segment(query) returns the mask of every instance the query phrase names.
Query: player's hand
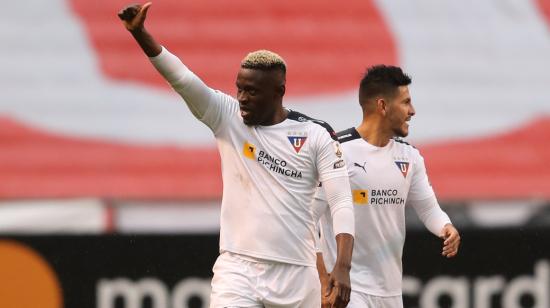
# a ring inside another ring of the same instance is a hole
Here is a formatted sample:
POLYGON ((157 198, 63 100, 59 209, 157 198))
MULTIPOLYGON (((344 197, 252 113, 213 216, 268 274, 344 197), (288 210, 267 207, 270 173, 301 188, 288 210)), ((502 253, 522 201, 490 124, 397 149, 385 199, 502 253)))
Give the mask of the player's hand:
POLYGON ((329 274, 325 272, 325 274, 319 274, 319 277, 321 285, 321 308, 331 308, 331 303, 330 305, 329 296, 325 295, 330 293, 326 290, 328 290, 328 286, 330 278, 329 274))
POLYGON ((345 308, 349 302, 350 299, 351 287, 349 271, 349 268, 343 268, 335 267, 331 274, 330 272, 328 284, 324 294, 328 299, 331 308, 345 308))
POLYGON ((457 255, 461 239, 459 233, 455 227, 451 224, 446 224, 443 228, 441 232, 440 237, 444 240, 443 244, 442 255, 448 258, 453 257, 457 255))
POLYGON ((118 16, 128 31, 132 32, 138 30, 142 30, 144 27, 144 22, 146 18, 148 10, 152 3, 148 2, 143 5, 135 4, 127 6, 120 11, 119 10, 118 16))

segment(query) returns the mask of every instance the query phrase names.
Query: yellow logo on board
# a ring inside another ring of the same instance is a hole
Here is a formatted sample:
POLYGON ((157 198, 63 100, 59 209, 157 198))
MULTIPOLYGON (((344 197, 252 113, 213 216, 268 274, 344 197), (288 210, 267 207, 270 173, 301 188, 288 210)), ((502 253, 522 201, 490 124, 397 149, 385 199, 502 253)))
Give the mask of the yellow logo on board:
POLYGON ((368 205, 369 203, 369 191, 367 190, 353 190, 352 193, 353 197, 353 201, 355 204, 362 205, 368 205))
POLYGON ((256 158, 255 156, 256 152, 256 146, 246 141, 245 142, 243 146, 243 152, 244 156, 250 159, 255 160, 256 158))

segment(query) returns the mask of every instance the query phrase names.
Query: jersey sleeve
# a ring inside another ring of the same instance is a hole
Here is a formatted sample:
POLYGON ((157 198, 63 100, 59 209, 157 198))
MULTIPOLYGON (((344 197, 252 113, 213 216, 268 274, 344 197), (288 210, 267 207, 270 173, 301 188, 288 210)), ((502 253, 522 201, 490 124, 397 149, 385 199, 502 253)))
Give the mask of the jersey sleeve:
POLYGON ((432 197, 422 200, 408 200, 407 204, 413 207, 419 218, 429 231, 435 235, 440 236, 441 231, 446 224, 451 223, 451 221, 447 214, 443 211, 437 201, 437 200, 434 194, 432 197))
POLYGON ((151 57, 150 60, 153 65, 176 92, 183 98, 193 115, 202 122, 204 123, 215 133, 220 130, 227 116, 237 111, 238 107, 237 101, 232 97, 219 91, 214 90, 206 85, 203 81, 184 65, 180 59, 163 47, 161 53, 155 57, 151 57))
MULTIPOLYGON (((339 142, 331 138, 331 133, 328 129, 319 135, 317 162, 316 162, 319 174, 319 179, 322 184, 322 189, 324 192, 324 198, 328 204, 333 221, 334 234, 347 233, 353 236, 355 230, 354 223, 353 206, 348 175, 339 142)), ((314 202, 318 202, 320 195, 316 195, 314 202)))
POLYGON ((329 179, 337 177, 347 177, 348 175, 346 166, 341 148, 339 142, 331 138, 331 133, 327 131, 318 136, 316 153, 317 152, 315 164, 316 164, 320 182, 324 182, 329 179))
POLYGON ((421 200, 427 199, 435 195, 432 187, 429 181, 423 157, 422 157, 418 151, 415 151, 416 156, 415 160, 416 162, 411 181, 411 184, 407 199, 412 201, 421 200))
POLYGON ((316 188, 315 193, 312 202, 312 208, 314 216, 314 219, 317 221, 324 215, 328 208, 327 206, 328 204, 326 198, 324 189, 321 184, 316 188))

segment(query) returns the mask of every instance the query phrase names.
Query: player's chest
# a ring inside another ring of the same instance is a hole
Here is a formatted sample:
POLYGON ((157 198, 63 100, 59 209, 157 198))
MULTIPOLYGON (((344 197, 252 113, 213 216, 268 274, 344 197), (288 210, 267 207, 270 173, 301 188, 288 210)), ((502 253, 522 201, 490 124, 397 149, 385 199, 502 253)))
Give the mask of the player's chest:
POLYGON ((243 130, 235 133, 232 139, 233 145, 235 149, 243 159, 243 162, 252 170, 261 172, 265 172, 273 176, 284 179, 294 179, 298 180, 312 177, 315 166, 312 159, 314 155, 310 133, 304 129, 289 129, 271 129, 265 130, 257 129, 243 130))
POLYGON ((387 153, 380 155, 380 153, 367 153, 360 155, 353 155, 347 158, 347 164, 353 196, 355 204, 372 205, 379 205, 389 204, 404 205, 411 183, 412 176, 415 166, 414 162, 407 155, 387 153))

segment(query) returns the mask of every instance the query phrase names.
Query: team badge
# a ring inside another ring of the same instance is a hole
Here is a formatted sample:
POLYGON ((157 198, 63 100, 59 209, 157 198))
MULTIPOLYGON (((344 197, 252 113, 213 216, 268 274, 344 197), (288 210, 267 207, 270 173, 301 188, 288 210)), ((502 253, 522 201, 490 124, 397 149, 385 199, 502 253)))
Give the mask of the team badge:
POLYGON ((295 150, 297 152, 295 153, 299 153, 307 138, 308 137, 302 136, 288 136, 288 139, 295 150))
POLYGON ((395 161, 395 163, 405 178, 406 178, 407 175, 409 170, 409 162, 397 161, 395 161))
POLYGON ((288 139, 290 143, 293 147, 296 153, 299 153, 302 147, 305 143, 307 139, 307 136, 303 133, 296 132, 294 133, 289 133, 288 138, 288 139))
POLYGON ((246 141, 245 142, 243 146, 243 152, 244 156, 252 160, 255 160, 256 158, 256 149, 255 145, 252 144, 246 141))

